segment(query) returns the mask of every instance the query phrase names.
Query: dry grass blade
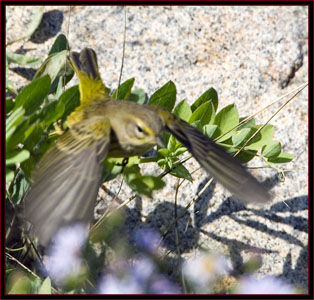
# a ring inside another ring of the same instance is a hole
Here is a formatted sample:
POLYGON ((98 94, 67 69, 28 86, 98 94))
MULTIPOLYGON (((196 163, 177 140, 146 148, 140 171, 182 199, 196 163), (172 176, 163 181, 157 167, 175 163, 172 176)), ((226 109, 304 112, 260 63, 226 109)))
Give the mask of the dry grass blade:
MULTIPOLYGON (((235 156, 242 151, 249 142, 266 126, 281 110, 283 108, 299 94, 308 84, 308 83, 305 84, 297 88, 297 92, 290 97, 285 103, 280 106, 277 110, 265 123, 265 124, 258 129, 244 144, 234 155, 235 156)), ((272 105, 276 103, 280 100, 283 99, 284 96, 291 94, 291 92, 290 92, 276 100, 272 103, 264 108, 258 112, 256 113, 259 113, 272 105)), ((252 115, 255 116, 256 114, 252 115)))

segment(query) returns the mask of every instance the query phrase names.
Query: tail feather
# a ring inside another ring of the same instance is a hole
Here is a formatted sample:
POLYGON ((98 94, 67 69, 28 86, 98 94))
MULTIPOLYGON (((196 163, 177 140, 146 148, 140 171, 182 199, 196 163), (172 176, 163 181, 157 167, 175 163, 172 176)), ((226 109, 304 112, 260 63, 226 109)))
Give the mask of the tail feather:
POLYGON ((71 52, 70 54, 70 58, 73 66, 74 66, 76 72, 82 76, 82 73, 86 76, 93 80, 98 80, 100 79, 100 75, 98 69, 97 57, 95 51, 92 49, 88 48, 84 48, 80 53, 75 52, 71 52))
POLYGON ((97 58, 96 54, 94 50, 90 48, 84 48, 80 53, 74 52, 70 52, 70 61, 74 70, 77 75, 79 79, 79 86, 81 97, 81 104, 85 104, 91 102, 96 99, 103 96, 108 96, 107 88, 102 81, 101 78, 98 67, 97 58))

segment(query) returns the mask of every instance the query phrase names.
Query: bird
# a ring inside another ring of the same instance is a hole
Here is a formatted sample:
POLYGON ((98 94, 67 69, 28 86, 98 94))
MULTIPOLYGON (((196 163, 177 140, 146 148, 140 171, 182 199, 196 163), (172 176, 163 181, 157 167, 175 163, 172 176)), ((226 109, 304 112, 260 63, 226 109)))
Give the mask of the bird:
POLYGON ((171 134, 184 145, 198 162, 214 179, 225 187, 239 200, 245 204, 250 203, 264 204, 272 199, 268 188, 251 174, 247 170, 237 158, 231 156, 226 150, 200 131, 165 108, 160 106, 113 99, 109 94, 101 78, 95 51, 87 47, 80 52, 70 51, 69 60, 72 67, 79 80, 80 104, 68 117, 66 121, 68 128, 57 140, 53 146, 41 157, 32 174, 32 180, 24 198, 24 217, 31 225, 31 234, 38 238, 38 242, 46 247, 56 233, 63 226, 77 222, 88 225, 92 222, 94 208, 102 177, 103 162, 106 157, 127 157, 144 154, 156 145, 163 147, 163 135, 167 132, 171 134))

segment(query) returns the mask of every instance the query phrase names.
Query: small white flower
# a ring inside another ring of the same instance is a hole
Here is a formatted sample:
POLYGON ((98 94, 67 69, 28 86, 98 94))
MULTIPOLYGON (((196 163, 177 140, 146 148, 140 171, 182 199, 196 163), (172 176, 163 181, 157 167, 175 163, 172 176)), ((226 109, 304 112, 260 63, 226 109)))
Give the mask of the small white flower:
POLYGON ((70 275, 74 275, 79 273, 82 267, 81 250, 87 239, 88 233, 86 226, 80 223, 72 225, 63 227, 58 231, 53 240, 52 245, 49 250, 47 259, 45 265, 49 275, 53 280, 57 281, 61 281, 70 275))
POLYGON ((259 279, 252 276, 243 278, 239 282, 239 286, 237 290, 237 294, 295 294, 296 292, 293 287, 289 285, 280 279, 274 276, 270 276, 259 279))
POLYGON ((191 282, 200 287, 206 287, 215 281, 221 276, 226 275, 228 270, 226 258, 222 256, 207 253, 203 253, 198 256, 188 260, 183 265, 183 270, 182 268, 183 273, 191 282))

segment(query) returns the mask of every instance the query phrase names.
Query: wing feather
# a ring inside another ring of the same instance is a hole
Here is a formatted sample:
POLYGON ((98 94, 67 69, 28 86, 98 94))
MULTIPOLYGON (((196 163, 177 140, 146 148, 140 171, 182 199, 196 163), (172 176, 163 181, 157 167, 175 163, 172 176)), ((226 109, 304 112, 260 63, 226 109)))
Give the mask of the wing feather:
POLYGON ((32 225, 32 233, 37 236, 41 244, 46 245, 61 226, 71 223, 78 222, 88 223, 92 220, 94 207, 101 181, 102 169, 102 162, 108 151, 110 139, 110 127, 108 122, 102 118, 98 117, 83 121, 62 135, 57 142, 43 157, 38 164, 33 176, 33 182, 24 199, 25 217, 32 225))
POLYGON ((257 203, 262 204, 272 199, 267 188, 248 172, 239 160, 227 153, 224 148, 217 144, 208 137, 203 134, 196 128, 184 121, 174 117, 173 117, 169 123, 170 116, 166 121, 166 127, 181 143, 187 147, 190 152, 196 159, 216 180, 222 184, 236 197, 245 203, 257 203))

